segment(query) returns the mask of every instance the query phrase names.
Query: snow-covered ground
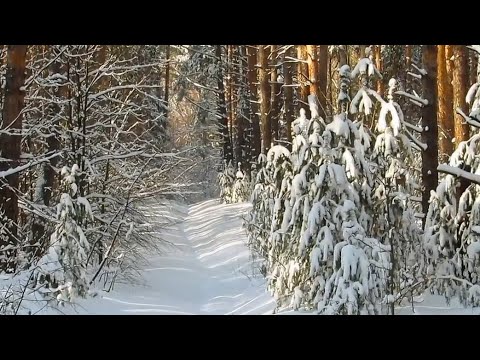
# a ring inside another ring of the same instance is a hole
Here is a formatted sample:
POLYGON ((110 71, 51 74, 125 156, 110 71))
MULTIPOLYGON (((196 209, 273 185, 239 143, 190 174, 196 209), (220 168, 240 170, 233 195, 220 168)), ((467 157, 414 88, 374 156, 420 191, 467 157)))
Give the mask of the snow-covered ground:
MULTIPOLYGON (((149 211, 151 220, 164 223, 167 215, 176 222, 158 236, 171 242, 174 246, 162 255, 152 254, 148 257, 149 263, 144 269, 139 285, 117 284, 112 292, 101 292, 97 297, 81 300, 73 307, 68 305, 59 310, 66 314, 272 314, 276 304, 266 290, 265 281, 252 260, 246 244, 246 235, 242 227, 242 215, 250 208, 248 204, 222 205, 216 200, 210 200, 192 206, 180 205, 171 203, 167 209, 165 205, 155 204, 151 205, 149 211)), ((415 314, 480 314, 480 309, 465 309, 456 303, 446 306, 442 297, 426 296, 424 301, 415 305, 415 314)), ((412 314, 411 306, 397 308, 397 314, 412 314)), ((309 314, 304 312, 285 311, 280 314, 309 314)), ((39 313, 44 314, 58 313, 51 308, 39 313)))

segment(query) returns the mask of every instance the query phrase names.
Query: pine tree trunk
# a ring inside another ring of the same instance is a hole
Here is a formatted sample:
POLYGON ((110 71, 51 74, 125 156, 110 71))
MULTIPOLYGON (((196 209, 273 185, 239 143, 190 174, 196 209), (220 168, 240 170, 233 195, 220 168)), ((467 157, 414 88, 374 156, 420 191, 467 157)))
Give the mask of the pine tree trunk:
POLYGON ((437 45, 438 49, 437 57, 438 75, 437 80, 438 102, 438 124, 440 129, 439 134, 439 162, 446 162, 453 151, 454 125, 453 105, 452 96, 452 90, 448 83, 448 78, 446 66, 446 62, 445 45, 437 45))
MULTIPOLYGON (((96 66, 98 70, 106 62, 107 56, 107 45, 101 45, 98 50, 96 60, 96 66)), ((110 168, 111 168, 110 160, 106 160, 105 173, 103 179, 102 189, 101 190, 104 195, 106 192, 108 181, 111 174, 110 168)), ((103 241, 99 240, 97 242, 97 258, 98 264, 101 264, 103 260, 105 251, 105 245, 103 241)), ((104 76, 103 75, 102 79, 95 88, 96 91, 101 91, 106 89, 108 85, 108 77, 104 76)), ((101 214, 105 214, 107 199, 104 198, 100 207, 101 214)), ((113 129, 109 127, 106 131, 110 139, 112 135, 113 129)), ((167 116, 166 109, 164 109, 164 116, 167 116)))
MULTIPOLYGON (((453 100, 455 112, 458 107, 465 112, 467 112, 466 100, 466 96, 468 89, 468 57, 467 48, 462 45, 453 45, 453 54, 454 58, 452 83, 453 85, 453 100)), ((455 113, 455 141, 458 147, 460 142, 468 140, 469 136, 469 125, 466 123, 461 115, 455 113)))
POLYGON ((261 136, 259 120, 259 110, 257 94, 258 94, 257 83, 257 48, 252 45, 248 45, 247 48, 248 76, 248 81, 250 97, 251 118, 252 126, 251 125, 252 130, 251 149, 252 158, 251 160, 255 163, 258 156, 261 152, 261 136))
POLYGON ((234 138, 234 129, 235 125, 234 123, 235 119, 234 112, 235 114, 234 105, 234 80, 233 75, 234 71, 233 66, 233 45, 227 45, 227 60, 226 89, 226 93, 228 116, 228 121, 229 127, 228 125, 230 140, 233 147, 235 143, 234 138))
POLYGON ((318 74, 319 96, 319 108, 320 106, 319 112, 321 117, 325 120, 327 112, 327 87, 328 79, 327 75, 328 71, 328 60, 329 62, 328 53, 328 45, 320 45, 318 51, 318 74))
MULTIPOLYGON (((375 45, 374 47, 375 65, 380 73, 384 72, 383 71, 383 62, 381 52, 381 45, 375 45)), ((377 92, 381 95, 385 94, 384 93, 384 84, 383 79, 378 79, 377 86, 377 92)))
MULTIPOLYGON (((464 113, 468 113, 466 101, 466 96, 469 88, 468 83, 469 74, 468 67, 468 51, 465 45, 453 45, 452 47, 454 60, 453 61, 453 72, 452 76, 453 92, 453 104, 455 116, 455 141, 457 146, 463 141, 469 140, 469 133, 470 127, 464 120, 462 116, 456 113, 456 109, 461 109, 464 113)), ((470 182, 462 177, 460 180, 460 185, 457 189, 457 197, 459 198, 466 189, 470 182)), ((468 171, 470 170, 470 166, 464 165, 464 170, 468 171)))
POLYGON ((166 53, 165 76, 164 97, 165 112, 164 113, 166 123, 168 120, 168 110, 169 98, 170 78, 170 45, 166 45, 166 53))
POLYGON ((359 59, 365 58, 366 56, 365 51, 367 46, 365 45, 359 45, 359 59))
POLYGON ((307 59, 308 65, 309 87, 309 91, 310 95, 314 95, 319 100, 319 89, 318 78, 317 78, 319 70, 318 62, 317 51, 316 45, 306 45, 307 59))
POLYGON ((283 65, 284 81, 284 98, 285 120, 285 131, 286 139, 288 143, 288 148, 291 149, 292 135, 291 129, 291 125, 294 119, 293 106, 293 87, 291 86, 293 83, 293 63, 285 58, 292 57, 292 49, 289 49, 285 52, 283 65))
POLYGON ((307 53, 305 45, 297 45, 297 57, 299 61, 297 65, 297 82, 299 85, 299 90, 297 90, 298 95, 297 98, 297 107, 296 112, 299 113, 301 108, 304 108, 306 112, 307 118, 310 118, 310 112, 308 104, 309 86, 308 87, 309 72, 307 60, 307 53))
POLYGON ((274 142, 279 139, 279 121, 281 106, 281 89, 280 85, 277 80, 278 76, 278 71, 276 66, 277 58, 277 45, 271 45, 271 55, 272 61, 270 81, 271 81, 271 103, 270 118, 272 134, 272 141, 274 142))
POLYGON ((469 83, 468 85, 470 86, 477 82, 478 59, 478 54, 475 52, 471 51, 470 54, 470 62, 469 71, 470 69, 469 78, 469 83))
POLYGON ((269 80, 268 67, 269 45, 260 45, 258 54, 260 65, 259 75, 260 89, 260 115, 262 131, 262 153, 266 154, 271 146, 271 133, 270 110, 270 87, 269 80))
MULTIPOLYGON (((49 207, 52 193, 56 186, 55 178, 56 174, 54 170, 58 163, 59 157, 54 157, 47 163, 41 164, 42 170, 39 176, 40 185, 39 194, 42 198, 34 200, 46 206, 49 207)), ((47 155, 52 155, 60 151, 61 146, 59 129, 61 117, 61 108, 57 102, 53 102, 48 105, 47 114, 47 120, 50 124, 49 128, 51 132, 50 136, 46 138, 47 146, 47 155)), ((32 248, 34 258, 40 257, 44 252, 48 245, 49 237, 46 231, 44 218, 35 216, 32 227, 32 248)), ((62 65, 62 58, 57 58, 50 66, 50 75, 60 74, 64 76, 66 71, 62 65)), ((65 99, 67 84, 56 87, 53 91, 54 98, 65 99)), ((57 56, 54 46, 51 57, 57 56)))
MULTIPOLYGON (((5 92, 2 113, 2 121, 0 129, 7 131, 0 135, 0 147, 1 157, 7 160, 0 162, 0 172, 19 166, 21 150, 22 111, 24 104, 24 99, 25 93, 22 87, 25 81, 26 54, 27 46, 23 45, 8 45, 7 52, 7 62, 5 92)), ((9 221, 5 224, 6 233, 0 235, 0 269, 9 272, 15 271, 15 259, 16 251, 12 250, 2 251, 5 246, 16 246, 18 242, 17 234, 18 236, 17 222, 19 213, 17 192, 19 188, 19 173, 16 173, 0 178, 0 213, 4 212, 4 218, 9 221)))
POLYGON ((412 59, 413 51, 412 47, 414 46, 412 45, 406 45, 405 48, 405 53, 406 67, 407 71, 410 71, 410 67, 412 59))
POLYGON ((347 55, 347 45, 339 45, 338 51, 339 63, 339 68, 343 66, 348 64, 347 55))
MULTIPOLYGON (((453 59, 453 45, 445 45, 446 68, 447 82, 449 87, 450 87, 452 94, 452 107, 453 105, 453 70, 454 66, 453 59)), ((453 113, 455 113, 455 111, 453 108, 453 113)))
POLYGON ((215 45, 215 55, 218 69, 217 78, 217 88, 218 92, 217 105, 217 110, 220 118, 219 121, 219 125, 220 131, 222 135, 223 149, 223 157, 226 162, 229 163, 233 161, 232 145, 230 139, 228 128, 228 123, 227 108, 225 98, 225 90, 223 80, 222 62, 221 45, 215 45))
MULTIPOLYGON (((422 177, 424 189, 422 193, 422 211, 426 215, 429 206, 430 192, 436 189, 438 182, 438 175, 437 171, 438 163, 438 138, 437 115, 437 88, 436 84, 437 70, 437 49, 436 45, 422 45, 422 57, 423 67, 428 73, 422 77, 423 93, 423 97, 428 101, 428 105, 424 106, 422 110, 422 126, 424 130, 422 133, 422 142, 427 145, 427 149, 422 152, 422 177)), ((425 216, 422 221, 425 222, 425 216)))
POLYGON ((243 116, 247 116, 243 112, 243 108, 238 108, 242 103, 240 96, 243 96, 244 92, 242 91, 243 87, 242 81, 244 80, 243 77, 244 71, 245 71, 242 60, 243 56, 242 50, 243 46, 239 46, 234 49, 234 55, 233 59, 234 61, 233 72, 241 75, 241 78, 236 75, 234 77, 235 82, 237 85, 237 89, 235 92, 235 99, 237 99, 235 102, 236 109, 235 114, 235 122, 234 120, 236 138, 235 149, 235 159, 237 163, 241 163, 243 169, 245 169, 244 157, 245 147, 245 120, 243 116))

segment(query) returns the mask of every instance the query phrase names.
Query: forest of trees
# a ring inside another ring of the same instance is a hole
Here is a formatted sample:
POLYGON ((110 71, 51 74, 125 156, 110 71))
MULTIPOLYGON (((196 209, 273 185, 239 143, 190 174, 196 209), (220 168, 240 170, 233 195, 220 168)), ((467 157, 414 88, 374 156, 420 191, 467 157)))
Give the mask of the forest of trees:
POLYGON ((151 237, 156 224, 149 224, 143 203, 151 198, 191 202, 219 196, 226 203, 251 201, 252 207, 244 221, 252 254, 263 259, 262 271, 279 308, 310 309, 327 314, 393 314, 395 306, 428 291, 459 299, 466 305, 479 305, 480 205, 480 162, 477 154, 480 123, 480 95, 479 46, 447 45, 152 45, 146 46, 68 45, 46 46, 0 45, 0 273, 0 313, 16 313, 28 292, 47 302, 68 302, 89 295, 94 288, 112 289, 117 278, 135 277, 145 250, 164 251, 167 244, 151 237))

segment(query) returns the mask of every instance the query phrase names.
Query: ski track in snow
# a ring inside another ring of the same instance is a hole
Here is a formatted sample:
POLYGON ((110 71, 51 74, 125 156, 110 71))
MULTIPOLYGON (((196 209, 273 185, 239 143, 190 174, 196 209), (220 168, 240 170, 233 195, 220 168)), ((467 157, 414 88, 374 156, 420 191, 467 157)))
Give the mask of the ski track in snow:
MULTIPOLYGON (((98 297, 79 300, 72 310, 66 307, 60 311, 70 314, 236 314, 272 314, 275 304, 274 299, 266 292, 265 279, 259 274, 251 260, 249 250, 246 244, 246 234, 241 225, 242 221, 241 215, 248 209, 249 204, 222 205, 216 200, 209 200, 192 206, 174 205, 181 221, 164 230, 159 236, 173 243, 175 248, 166 250, 165 254, 149 256, 149 264, 142 270, 142 285, 116 284, 114 290, 108 293, 103 291, 98 297)), ((153 205, 150 213, 151 221, 162 221, 161 217, 167 214, 165 207, 153 205)))

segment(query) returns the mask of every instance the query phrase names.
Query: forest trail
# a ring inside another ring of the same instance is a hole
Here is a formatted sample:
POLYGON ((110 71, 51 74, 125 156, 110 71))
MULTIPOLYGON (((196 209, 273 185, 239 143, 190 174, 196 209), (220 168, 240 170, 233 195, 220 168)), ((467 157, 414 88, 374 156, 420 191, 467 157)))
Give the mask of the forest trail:
POLYGON ((242 227, 242 216, 248 208, 249 204, 222 205, 216 199, 189 206, 173 204, 170 210, 161 205, 152 205, 148 211, 151 221, 165 221, 165 213, 178 221, 163 230, 159 237, 169 241, 174 246, 161 255, 153 255, 148 258, 148 263, 142 271, 141 285, 116 284, 115 289, 108 293, 102 292, 98 297, 80 301, 73 311, 62 308, 62 312, 82 314, 272 314, 275 304, 274 300, 266 291, 265 280, 255 267, 246 244, 246 235, 242 227))

